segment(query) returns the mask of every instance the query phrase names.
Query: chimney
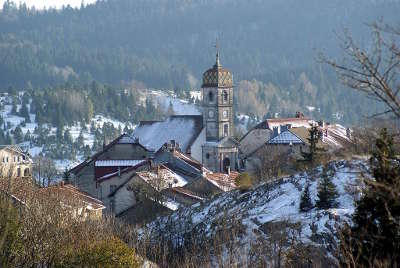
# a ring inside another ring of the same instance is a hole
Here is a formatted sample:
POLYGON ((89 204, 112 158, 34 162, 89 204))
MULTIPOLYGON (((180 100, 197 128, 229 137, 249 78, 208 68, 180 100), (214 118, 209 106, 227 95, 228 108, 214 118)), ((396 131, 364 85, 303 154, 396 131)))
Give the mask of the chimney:
POLYGON ((279 135, 279 127, 273 127, 273 131, 271 139, 272 138, 273 138, 279 135))

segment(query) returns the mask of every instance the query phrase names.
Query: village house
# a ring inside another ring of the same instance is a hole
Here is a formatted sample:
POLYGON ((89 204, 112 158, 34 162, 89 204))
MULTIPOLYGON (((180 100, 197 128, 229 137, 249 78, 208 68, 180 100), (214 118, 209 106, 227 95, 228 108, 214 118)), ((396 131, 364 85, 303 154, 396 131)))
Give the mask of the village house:
POLYGON ((70 181, 80 189, 99 199, 102 194, 102 189, 98 187, 96 180, 108 174, 120 171, 129 167, 138 168, 148 163, 148 159, 151 159, 153 152, 139 143, 139 141, 126 134, 125 133, 107 145, 104 146, 102 150, 69 171, 71 177, 70 181))
POLYGON ((267 120, 260 124, 258 127, 262 125, 270 127, 273 129, 261 128, 263 132, 259 132, 257 128, 250 130, 248 135, 244 138, 243 145, 241 142, 241 159, 242 167, 248 172, 253 172, 260 168, 262 160, 273 160, 278 158, 282 158, 296 160, 302 159, 302 152, 308 152, 310 144, 308 138, 311 124, 315 124, 318 128, 320 138, 317 144, 317 148, 324 151, 341 148, 351 144, 350 130, 336 124, 332 125, 324 122, 317 122, 307 119, 302 119, 275 119, 271 121, 267 120), (258 134, 258 140, 251 144, 251 137, 255 137, 258 134), (272 124, 265 125, 268 121, 272 124), (249 145, 247 148, 245 144, 249 145), (249 148, 253 149, 251 152, 249 148), (264 139, 263 143, 260 142, 264 139), (286 124, 290 122, 292 124, 286 124))
POLYGON ((250 130, 241 138, 239 147, 240 155, 242 159, 253 153, 268 141, 274 134, 274 129, 278 134, 286 130, 286 129, 303 127, 304 128, 309 128, 314 121, 310 119, 305 117, 299 111, 294 118, 279 118, 267 119, 260 123, 250 130))
POLYGON ((1 176, 4 177, 10 176, 13 177, 32 177, 32 170, 33 162, 30 156, 26 153, 24 153, 20 147, 16 145, 4 145, 0 146, 1 176))
POLYGON ((44 188, 38 187, 35 182, 31 179, 28 180, 19 178, 0 178, 0 198, 7 198, 12 200, 15 206, 22 208, 29 207, 32 203, 43 202, 48 203, 57 202, 73 217, 79 217, 83 220, 89 220, 101 219, 103 215, 102 211, 105 207, 101 201, 80 190, 76 187, 72 185, 63 183, 44 188))

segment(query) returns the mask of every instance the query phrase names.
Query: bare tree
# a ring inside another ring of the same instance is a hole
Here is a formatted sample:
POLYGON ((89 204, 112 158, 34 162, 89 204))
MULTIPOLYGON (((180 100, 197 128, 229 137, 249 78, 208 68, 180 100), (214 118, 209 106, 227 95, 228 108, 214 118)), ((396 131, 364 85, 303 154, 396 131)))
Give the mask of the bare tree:
POLYGON ((57 168, 56 170, 55 164, 53 160, 45 157, 39 156, 34 158, 34 173, 37 178, 39 184, 43 187, 47 187, 51 185, 56 179, 56 178, 59 174, 57 168))
POLYGON ((373 37, 373 46, 369 49, 365 49, 358 46, 350 34, 346 31, 341 39, 342 43, 342 48, 345 54, 345 59, 341 62, 327 58, 323 55, 320 57, 322 61, 334 67, 344 84, 349 87, 365 93, 370 97, 384 103, 388 109, 377 115, 389 114, 393 114, 397 117, 400 117, 400 98, 399 94, 400 88, 400 84, 398 80, 400 68, 400 50, 399 45, 400 31, 400 27, 393 27, 380 22, 368 25, 371 29, 373 37))

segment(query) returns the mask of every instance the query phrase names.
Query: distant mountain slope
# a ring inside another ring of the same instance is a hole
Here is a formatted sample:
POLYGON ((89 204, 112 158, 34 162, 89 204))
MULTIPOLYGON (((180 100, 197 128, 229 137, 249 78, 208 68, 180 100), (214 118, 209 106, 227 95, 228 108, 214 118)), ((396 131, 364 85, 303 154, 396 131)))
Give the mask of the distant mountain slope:
MULTIPOLYGON (((359 179, 360 173, 368 170, 366 163, 357 159, 352 161, 339 161, 331 163, 329 170, 333 172, 332 179, 337 188, 339 195, 337 208, 322 210, 315 208, 306 213, 299 212, 300 197, 306 183, 310 181, 310 195, 314 205, 317 198, 317 187, 321 174, 321 168, 280 179, 275 182, 261 185, 253 190, 246 192, 235 191, 223 194, 209 201, 200 204, 196 204, 189 208, 179 210, 170 216, 161 218, 150 224, 149 228, 154 232, 149 236, 158 241, 173 241, 180 241, 175 244, 176 249, 198 243, 205 243, 199 239, 214 242, 219 233, 228 230, 233 236, 228 236, 222 244, 234 243, 234 249, 225 258, 233 257, 239 263, 247 260, 240 259, 251 255, 252 247, 257 246, 257 242, 261 239, 268 239, 275 234, 268 231, 275 224, 275 232, 280 233, 285 229, 288 234, 288 240, 293 234, 298 243, 320 247, 331 257, 337 240, 335 236, 336 228, 345 221, 349 222, 354 211, 354 200, 358 197, 361 184, 359 179)), ((208 253, 212 252, 215 245, 202 244, 204 248, 208 245, 208 253)), ((269 258, 265 250, 265 258, 269 258)), ((290 245, 284 244, 287 249, 290 245)))
MULTIPOLYGON (((213 64, 215 51, 213 45, 218 35, 220 42, 222 63, 233 71, 236 82, 255 79, 274 86, 279 106, 286 112, 293 112, 288 108, 295 107, 302 108, 306 105, 321 107, 323 116, 328 118, 337 112, 348 114, 358 111, 359 97, 348 94, 337 84, 335 74, 315 62, 317 48, 335 56, 339 55, 336 31, 341 32, 343 28, 349 28, 363 45, 369 46, 366 23, 382 17, 388 22, 396 21, 400 10, 400 2, 394 1, 334 0, 330 1, 308 0, 303 1, 291 0, 252 0, 248 1, 234 0, 206 0, 202 1, 170 0, 107 0, 82 9, 66 8, 60 11, 53 10, 38 12, 22 8, 18 10, 11 5, 5 5, 0 15, 0 89, 10 86, 33 87, 58 84, 66 81, 84 83, 93 80, 113 84, 128 83, 135 81, 143 82, 149 87, 163 88, 184 87, 200 87, 201 73, 213 64)), ((268 97, 263 93, 255 97, 269 102, 273 99, 272 92, 268 97)), ((359 105, 366 111, 372 105, 359 105)))

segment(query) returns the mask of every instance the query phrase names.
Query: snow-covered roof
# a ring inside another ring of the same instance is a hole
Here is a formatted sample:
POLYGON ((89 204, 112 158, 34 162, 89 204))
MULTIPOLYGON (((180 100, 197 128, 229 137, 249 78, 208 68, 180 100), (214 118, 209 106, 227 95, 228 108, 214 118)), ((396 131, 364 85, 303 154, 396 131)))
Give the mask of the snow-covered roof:
POLYGON ((165 166, 161 165, 156 167, 149 171, 147 171, 137 172, 137 175, 146 182, 150 184, 151 186, 153 183, 157 183, 161 184, 156 186, 163 188, 158 190, 166 189, 164 188, 171 187, 181 187, 186 185, 187 184, 187 180, 186 180, 181 176, 177 174, 165 166), (159 182, 158 179, 159 179, 163 180, 159 182))
POLYGON ((185 116, 173 116, 169 117, 164 121, 141 122, 134 132, 132 137, 138 138, 140 143, 147 148, 156 151, 162 147, 164 143, 174 140, 178 143, 183 152, 187 152, 200 133, 203 128, 203 121, 202 116, 196 115, 189 115, 185 116))
POLYGON ((135 166, 142 163, 146 161, 147 160, 98 160, 96 161, 95 162, 95 166, 98 167, 114 167, 118 166, 123 167, 135 166))
POLYGON ((305 144, 303 140, 302 140, 296 135, 290 131, 288 130, 287 130, 270 139, 267 143, 268 144, 305 144))

